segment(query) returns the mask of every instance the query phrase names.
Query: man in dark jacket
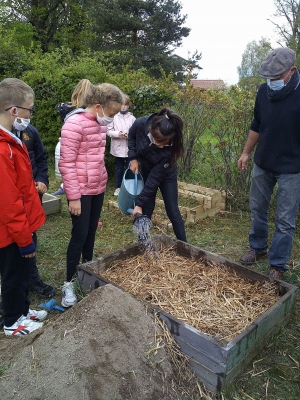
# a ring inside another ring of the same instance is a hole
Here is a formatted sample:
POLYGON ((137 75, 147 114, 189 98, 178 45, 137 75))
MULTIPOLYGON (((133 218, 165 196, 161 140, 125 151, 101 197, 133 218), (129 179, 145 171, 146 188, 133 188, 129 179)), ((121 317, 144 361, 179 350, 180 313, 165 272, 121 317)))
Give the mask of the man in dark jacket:
POLYGON ((268 80, 265 84, 261 85, 257 93, 254 111, 254 117, 251 124, 248 139, 238 163, 238 168, 242 171, 246 171, 246 164, 253 149, 257 145, 254 157, 254 165, 250 193, 250 203, 252 226, 249 236, 250 251, 242 256, 240 260, 243 264, 252 264, 261 258, 267 256, 268 241, 268 211, 274 187, 278 184, 276 226, 268 256, 270 267, 270 279, 283 279, 283 274, 288 269, 286 264, 291 255, 296 220, 300 198, 300 79, 298 69, 294 66, 296 55, 294 51, 286 47, 272 50, 263 61, 260 68, 260 75, 268 80))
MULTIPOLYGON (((42 142, 39 134, 36 128, 30 124, 19 135, 21 139, 26 145, 30 158, 34 180, 42 203, 42 195, 47 192, 49 183, 48 178, 48 173, 47 154, 42 142)), ((55 293, 55 288, 43 282, 38 270, 36 263, 36 257, 32 257, 31 261, 30 290, 42 297, 52 297, 55 293)), ((37 247, 37 236, 35 231, 33 234, 33 241, 37 247)))

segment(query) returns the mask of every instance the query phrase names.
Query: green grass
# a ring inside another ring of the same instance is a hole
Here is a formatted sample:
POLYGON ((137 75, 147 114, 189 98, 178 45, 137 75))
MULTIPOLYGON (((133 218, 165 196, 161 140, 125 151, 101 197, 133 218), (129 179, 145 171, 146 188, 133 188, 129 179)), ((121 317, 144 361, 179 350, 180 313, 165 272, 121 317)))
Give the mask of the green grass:
MULTIPOLYGON (((221 398, 225 400, 260 399, 281 400, 295 400, 300 398, 300 304, 298 295, 294 315, 289 323, 278 336, 274 337, 254 361, 222 394, 221 398)), ((248 249, 248 235, 250 227, 250 217, 249 212, 225 212, 198 222, 187 227, 187 234, 188 242, 204 249, 221 255, 233 261, 239 261, 240 256, 248 249)), ((54 285, 57 289, 56 299, 60 304, 61 294, 59 289, 62 285, 65 278, 65 258, 71 230, 71 221, 69 215, 65 196, 61 196, 62 202, 62 214, 48 216, 46 223, 38 232, 38 264, 39 270, 45 282, 54 285)), ((114 176, 112 175, 107 188, 101 220, 104 225, 97 230, 94 255, 98 257, 133 244, 135 240, 132 230, 132 220, 130 216, 123 215, 119 210, 108 211, 108 201, 117 199, 113 196, 114 188, 114 176)), ((300 221, 296 221, 298 229, 296 232, 292 256, 289 265, 290 269, 285 275, 285 280, 290 283, 299 286, 300 280, 300 221)), ((267 274, 268 270, 267 259, 252 266, 254 270, 267 274)), ((49 194, 59 186, 54 180, 54 172, 50 183, 49 194)), ((36 295, 30 294, 33 305, 37 305, 41 302, 36 295)), ((162 228, 155 226, 151 229, 153 235, 162 233, 162 228)), ((274 216, 270 215, 270 235, 272 235, 274 227, 273 221, 274 216)))

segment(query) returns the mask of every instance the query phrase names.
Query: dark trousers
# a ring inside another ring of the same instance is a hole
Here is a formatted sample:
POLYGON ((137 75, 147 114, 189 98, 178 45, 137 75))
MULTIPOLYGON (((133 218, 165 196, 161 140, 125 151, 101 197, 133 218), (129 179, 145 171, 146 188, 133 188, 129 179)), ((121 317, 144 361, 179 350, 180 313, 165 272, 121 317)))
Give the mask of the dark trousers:
POLYGON ((28 298, 29 290, 30 260, 30 258, 26 258, 21 256, 18 245, 14 243, 0 249, 0 261, 1 283, 1 289, 4 325, 8 327, 14 324, 20 316, 28 314, 29 306, 30 302, 28 298))
MULTIPOLYGON (((33 284, 39 283, 41 280, 41 279, 37 266, 37 260, 35 255, 34 257, 30 259, 30 277, 29 281, 30 285, 33 284)), ((32 237, 35 244, 36 250, 37 248, 37 236, 36 232, 33 232, 32 237)), ((39 194, 40 200, 42 205, 42 199, 43 195, 39 194)))
MULTIPOLYGON (((186 236, 184 224, 182 217, 179 210, 178 203, 178 192, 177 175, 176 179, 165 182, 162 182, 159 186, 164 202, 166 212, 172 224, 173 228, 176 238, 180 240, 185 242, 187 241, 186 236)), ((143 214, 147 215, 151 219, 155 206, 156 191, 143 208, 143 214)), ((147 175, 142 174, 145 183, 147 179, 147 175)))
POLYGON ((67 281, 70 282, 76 273, 76 268, 80 262, 80 258, 82 255, 82 262, 91 261, 93 257, 94 242, 104 198, 104 193, 97 195, 83 195, 81 198, 81 216, 75 216, 71 213, 72 225, 72 230, 71 237, 67 251, 67 281))
MULTIPOLYGON (((42 280, 41 279, 37 266, 37 263, 36 256, 32 257, 34 258, 30 258, 30 280, 29 278, 30 285, 33 284, 38 283, 42 280)), ((37 250, 37 236, 36 232, 33 232, 32 237, 35 244, 37 250)))
POLYGON ((120 188, 121 186, 122 181, 124 173, 124 167, 127 169, 129 165, 129 158, 126 158, 116 157, 116 188, 120 188))

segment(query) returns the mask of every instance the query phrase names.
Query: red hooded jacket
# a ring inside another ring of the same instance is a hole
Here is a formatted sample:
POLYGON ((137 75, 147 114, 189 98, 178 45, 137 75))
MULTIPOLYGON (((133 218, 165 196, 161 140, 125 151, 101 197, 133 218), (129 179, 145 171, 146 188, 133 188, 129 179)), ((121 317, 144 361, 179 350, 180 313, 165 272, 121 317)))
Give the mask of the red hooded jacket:
POLYGON ((30 161, 26 146, 17 141, 12 134, 0 127, 0 248, 3 248, 12 243, 16 243, 20 247, 26 247, 32 243, 32 233, 38 229, 45 221, 45 215, 34 183, 30 161))

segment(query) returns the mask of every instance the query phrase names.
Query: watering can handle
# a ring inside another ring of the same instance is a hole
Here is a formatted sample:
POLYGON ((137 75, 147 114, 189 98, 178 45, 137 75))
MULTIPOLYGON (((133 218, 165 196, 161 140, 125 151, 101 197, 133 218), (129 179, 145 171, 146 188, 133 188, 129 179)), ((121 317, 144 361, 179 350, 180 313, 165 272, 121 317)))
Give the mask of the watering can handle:
POLYGON ((138 186, 137 181, 137 174, 138 173, 134 172, 134 192, 135 192, 134 194, 136 197, 137 193, 138 186))

